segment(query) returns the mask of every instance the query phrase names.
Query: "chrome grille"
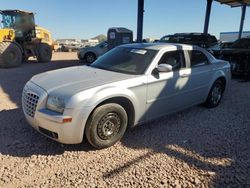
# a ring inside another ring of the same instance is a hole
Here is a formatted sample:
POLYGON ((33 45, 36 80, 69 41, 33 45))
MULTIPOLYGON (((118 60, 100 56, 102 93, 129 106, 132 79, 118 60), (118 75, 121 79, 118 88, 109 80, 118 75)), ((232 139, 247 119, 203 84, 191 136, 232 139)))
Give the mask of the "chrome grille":
POLYGON ((39 101, 39 96, 36 94, 32 92, 28 91, 24 91, 23 93, 23 97, 22 102, 23 100, 23 106, 24 112, 28 115, 32 117, 34 117, 38 101, 39 101))

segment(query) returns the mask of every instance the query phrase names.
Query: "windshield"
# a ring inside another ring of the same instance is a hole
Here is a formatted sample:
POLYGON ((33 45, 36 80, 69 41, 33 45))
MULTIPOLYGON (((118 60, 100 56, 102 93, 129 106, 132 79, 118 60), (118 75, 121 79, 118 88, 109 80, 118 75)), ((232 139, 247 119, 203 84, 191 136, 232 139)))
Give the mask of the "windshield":
POLYGON ((160 40, 160 42, 171 43, 180 43, 184 44, 197 45, 204 48, 208 48, 217 45, 218 42, 215 36, 207 35, 169 35, 162 37, 160 40))
POLYGON ((250 47, 250 38, 243 38, 245 39, 240 39, 235 41, 232 45, 232 48, 238 48, 249 49, 250 47))
POLYGON ((163 36, 165 37, 161 38, 159 42, 174 43, 181 43, 185 42, 189 40, 191 40, 191 38, 187 38, 186 36, 186 38, 182 36, 163 36))
POLYGON ((233 43, 231 42, 223 42, 225 43, 221 43, 220 45, 222 49, 227 48, 228 48, 232 47, 233 43))
POLYGON ((11 28, 16 29, 16 28, 20 29, 20 28, 33 26, 35 25, 34 22, 33 16, 27 14, 10 13, 3 13, 2 16, 2 22, 3 28, 11 28))
POLYGON ((150 64, 157 53, 158 51, 154 50, 142 49, 138 49, 127 47, 118 47, 113 49, 96 60, 91 66, 93 67, 111 71, 129 74, 139 75, 144 73, 150 64))
POLYGON ((102 47, 106 47, 108 45, 107 42, 108 41, 104 41, 100 43, 95 46, 95 47, 99 46, 102 47))

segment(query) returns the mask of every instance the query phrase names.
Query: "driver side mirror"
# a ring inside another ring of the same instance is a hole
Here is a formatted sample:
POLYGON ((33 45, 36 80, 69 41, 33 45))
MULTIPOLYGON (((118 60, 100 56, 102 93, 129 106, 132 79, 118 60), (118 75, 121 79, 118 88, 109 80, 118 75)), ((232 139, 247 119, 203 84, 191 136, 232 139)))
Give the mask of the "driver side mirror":
POLYGON ((157 68, 158 72, 171 72, 173 69, 172 65, 168 64, 159 64, 157 68))

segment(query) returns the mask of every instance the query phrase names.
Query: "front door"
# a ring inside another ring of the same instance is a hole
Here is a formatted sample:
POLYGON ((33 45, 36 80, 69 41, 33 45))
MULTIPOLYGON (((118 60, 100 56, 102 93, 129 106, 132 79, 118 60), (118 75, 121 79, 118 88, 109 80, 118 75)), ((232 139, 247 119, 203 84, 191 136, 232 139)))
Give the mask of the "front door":
POLYGON ((170 113, 177 111, 188 104, 188 98, 183 97, 186 90, 186 86, 189 82, 190 70, 186 67, 186 63, 184 54, 183 50, 171 51, 164 53, 158 64, 163 64, 163 63, 172 65, 173 69, 171 72, 160 72, 154 73, 155 71, 150 75, 148 77, 148 81, 147 90, 146 113, 147 119, 151 119, 170 113))

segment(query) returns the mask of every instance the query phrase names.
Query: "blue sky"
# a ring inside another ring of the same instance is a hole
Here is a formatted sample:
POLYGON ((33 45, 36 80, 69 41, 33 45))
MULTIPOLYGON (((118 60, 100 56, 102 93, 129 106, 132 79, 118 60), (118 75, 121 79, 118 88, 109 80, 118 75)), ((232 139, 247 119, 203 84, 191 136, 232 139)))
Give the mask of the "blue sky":
MULTIPOLYGON (((137 16, 137 0, 1 0, 0 5, 1 9, 21 9, 35 12, 37 24, 49 29, 52 33, 55 39, 64 38, 88 38, 93 37, 99 34, 106 34, 109 27, 120 26, 126 27, 134 31, 134 36, 136 36, 137 16)), ((158 38, 164 35, 179 32, 199 32, 203 31, 206 4, 206 0, 145 0, 144 38, 152 37, 154 38, 158 38)), ((241 8, 233 8, 214 2, 212 9, 209 32, 219 37, 219 32, 232 31, 238 31, 241 13, 241 8)), ((248 7, 247 11, 244 29, 250 31, 250 10, 248 7)))

